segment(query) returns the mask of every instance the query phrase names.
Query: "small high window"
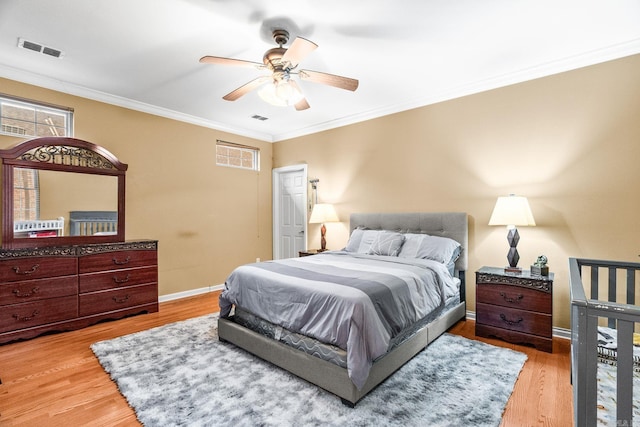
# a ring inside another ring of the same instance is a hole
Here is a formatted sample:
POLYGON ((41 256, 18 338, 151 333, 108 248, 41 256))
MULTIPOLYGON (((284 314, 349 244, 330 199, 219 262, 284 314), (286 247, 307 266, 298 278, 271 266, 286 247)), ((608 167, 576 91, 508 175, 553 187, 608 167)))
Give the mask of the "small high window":
POLYGON ((58 136, 62 136, 71 137, 73 132, 72 129, 73 109, 69 108, 46 104, 15 97, 0 94, 0 133, 10 135, 35 137, 58 136))
POLYGON ((216 165, 223 166, 232 167, 259 171, 259 150, 258 148, 236 144, 218 140, 216 143, 216 165))

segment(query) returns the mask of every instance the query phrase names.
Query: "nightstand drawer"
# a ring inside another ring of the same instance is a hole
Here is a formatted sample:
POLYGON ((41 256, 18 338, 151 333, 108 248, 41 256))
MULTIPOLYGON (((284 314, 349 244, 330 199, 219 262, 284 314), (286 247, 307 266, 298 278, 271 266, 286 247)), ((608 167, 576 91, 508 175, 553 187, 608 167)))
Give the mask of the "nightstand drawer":
POLYGON ((523 310, 500 306, 476 303, 476 320, 477 324, 490 325, 498 328, 521 332, 546 337, 551 337, 552 325, 552 315, 544 314, 523 310))
POLYGON ((491 304, 518 309, 523 309, 548 314, 552 314, 552 301, 551 294, 536 290, 523 288, 515 286, 494 284, 486 284, 478 283, 476 293, 477 303, 491 304))

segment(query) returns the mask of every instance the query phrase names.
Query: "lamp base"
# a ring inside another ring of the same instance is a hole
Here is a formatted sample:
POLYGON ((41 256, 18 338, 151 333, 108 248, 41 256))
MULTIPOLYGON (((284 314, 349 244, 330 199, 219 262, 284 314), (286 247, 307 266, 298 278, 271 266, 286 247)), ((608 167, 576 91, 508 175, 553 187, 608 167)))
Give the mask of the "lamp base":
POLYGON ((516 267, 506 266, 504 269, 505 272, 522 274, 522 268, 520 267, 516 267))

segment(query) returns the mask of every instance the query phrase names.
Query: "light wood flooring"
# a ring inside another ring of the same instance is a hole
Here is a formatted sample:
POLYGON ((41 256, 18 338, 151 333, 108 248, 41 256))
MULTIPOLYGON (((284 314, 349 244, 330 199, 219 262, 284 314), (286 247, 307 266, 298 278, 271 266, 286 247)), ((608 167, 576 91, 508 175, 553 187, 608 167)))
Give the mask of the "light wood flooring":
MULTIPOLYGON (((140 426, 134 413, 109 377, 103 370, 88 346, 95 342, 218 311, 218 292, 162 303, 158 313, 146 314, 96 325, 76 331, 44 336, 27 341, 0 345, 0 426, 140 426)), ((525 352, 528 357, 505 411, 502 426, 557 426, 564 427, 572 425, 572 404, 570 378, 569 340, 554 339, 554 352, 550 354, 526 347, 513 345, 497 340, 475 338, 474 321, 460 321, 449 332, 525 352)))

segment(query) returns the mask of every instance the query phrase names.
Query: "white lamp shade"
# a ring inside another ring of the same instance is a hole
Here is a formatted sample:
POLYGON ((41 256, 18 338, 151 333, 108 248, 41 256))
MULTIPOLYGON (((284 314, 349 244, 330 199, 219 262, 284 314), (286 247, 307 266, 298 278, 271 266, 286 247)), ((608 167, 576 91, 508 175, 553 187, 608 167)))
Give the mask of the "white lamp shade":
POLYGON ((527 197, 511 195, 510 196, 498 197, 497 201, 490 219, 489 221, 489 225, 525 226, 536 226, 535 221, 527 199, 527 197))
POLYGON ((318 223, 335 222, 339 222, 339 219, 333 205, 324 203, 317 203, 313 207, 309 223, 318 223))

